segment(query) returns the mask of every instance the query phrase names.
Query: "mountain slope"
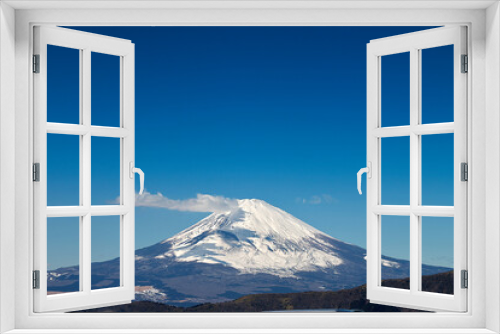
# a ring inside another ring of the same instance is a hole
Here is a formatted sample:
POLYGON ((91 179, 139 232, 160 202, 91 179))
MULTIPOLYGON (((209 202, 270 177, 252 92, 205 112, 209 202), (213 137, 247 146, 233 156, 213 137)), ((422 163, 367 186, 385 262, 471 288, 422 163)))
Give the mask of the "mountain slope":
MULTIPOLYGON (((260 200, 240 200, 238 208, 230 212, 214 213, 187 229, 174 236, 159 243, 136 251, 136 286, 140 286, 136 292, 137 299, 156 301, 173 305, 189 306, 208 302, 213 303, 231 300, 250 294, 337 290, 361 285, 366 282, 366 252, 363 248, 340 241, 320 231, 280 209, 260 200)), ((108 284, 115 284, 119 278, 119 261, 115 260, 92 264, 93 284, 104 287, 108 284)), ((409 274, 409 261, 383 257, 384 278, 403 278, 409 274)), ((51 272, 54 288, 63 292, 65 280, 76 269, 60 268, 51 272)), ((423 266, 423 274, 428 275, 446 271, 450 268, 423 266)))
POLYGON ((220 264, 237 269, 241 273, 267 273, 284 277, 290 276, 299 271, 311 271, 338 266, 344 261, 337 254, 335 244, 339 241, 310 226, 280 209, 274 207, 265 202, 257 200, 240 200, 238 209, 234 211, 225 213, 214 213, 186 230, 160 243, 164 248, 158 247, 137 251, 137 261, 153 256, 157 259, 172 258, 182 262, 193 262, 213 264, 220 264))

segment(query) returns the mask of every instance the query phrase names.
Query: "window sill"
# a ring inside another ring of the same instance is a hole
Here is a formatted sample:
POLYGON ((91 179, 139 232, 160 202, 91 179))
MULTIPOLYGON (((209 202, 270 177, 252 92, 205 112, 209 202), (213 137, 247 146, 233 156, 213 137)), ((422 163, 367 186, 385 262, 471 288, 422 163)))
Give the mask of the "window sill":
POLYGON ((74 329, 70 330, 66 329, 25 329, 23 330, 12 330, 5 333, 6 334, 85 334, 163 334, 372 334, 458 334, 494 334, 495 332, 485 329, 424 329, 420 330, 410 329, 320 329, 251 329, 209 329, 205 330, 195 329, 158 329, 140 330, 136 329, 124 330, 86 330, 74 329))

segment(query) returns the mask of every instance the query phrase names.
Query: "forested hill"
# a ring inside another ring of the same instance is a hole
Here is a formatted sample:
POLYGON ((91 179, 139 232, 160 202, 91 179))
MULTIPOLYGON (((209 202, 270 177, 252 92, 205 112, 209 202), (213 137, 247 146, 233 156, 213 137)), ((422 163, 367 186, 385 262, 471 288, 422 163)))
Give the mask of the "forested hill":
MULTIPOLYGON (((372 304, 366 298, 366 284, 355 288, 336 291, 289 293, 280 294, 276 293, 247 295, 232 301, 217 303, 208 303, 190 307, 177 307, 164 304, 146 301, 133 302, 129 304, 83 311, 80 312, 253 312, 276 311, 306 310, 323 309, 348 310, 366 312, 415 312, 415 310, 372 304)), ((423 277, 422 290, 453 294, 453 271, 448 272, 423 277)), ((383 281, 383 286, 408 289, 410 279, 392 279, 383 281)))

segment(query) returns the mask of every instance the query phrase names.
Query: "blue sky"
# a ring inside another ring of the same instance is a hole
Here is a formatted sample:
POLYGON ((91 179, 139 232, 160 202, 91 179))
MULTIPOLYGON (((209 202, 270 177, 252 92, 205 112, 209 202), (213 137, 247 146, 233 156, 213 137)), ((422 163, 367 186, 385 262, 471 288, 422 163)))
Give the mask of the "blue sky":
MULTIPOLYGON (((235 198, 258 198, 277 206, 334 237, 364 247, 366 243, 366 198, 357 194, 355 173, 366 163, 366 45, 370 40, 425 29, 416 27, 80 27, 75 29, 132 40, 136 49, 136 165, 146 173, 146 190, 174 199, 194 198, 199 193, 235 198)), ((452 46, 423 51, 422 69, 422 122, 427 123, 453 121, 453 76, 449 62, 452 46)), ((78 123, 78 51, 49 47, 48 121, 78 123)), ((453 205, 452 163, 453 159, 453 135, 434 135, 422 139, 423 205, 453 205)), ((78 205, 78 137, 49 134, 48 205, 78 205)), ((383 126, 406 125, 409 120, 409 59, 407 54, 383 57, 382 98, 382 122, 383 126)), ((94 125, 118 125, 118 58, 113 56, 92 54, 92 117, 94 125)), ((383 204, 409 204, 409 138, 383 138, 383 204)), ((195 223, 208 214, 139 207, 136 211, 136 247, 142 248, 167 238, 195 223)), ((109 204, 118 195, 119 145, 116 139, 94 138, 92 144, 92 204, 109 204)), ((424 263, 452 266, 452 222, 445 218, 426 218, 423 245, 424 263)), ((77 243, 61 241, 69 228, 59 229, 55 223, 49 238, 55 246, 49 249, 49 267, 54 268, 75 263, 78 259, 77 243)), ((383 242, 384 254, 408 259, 407 232, 403 226, 387 232, 383 242)), ((116 239, 109 239, 116 229, 112 218, 100 220, 109 225, 108 232, 96 234, 95 261, 117 257, 116 239)))

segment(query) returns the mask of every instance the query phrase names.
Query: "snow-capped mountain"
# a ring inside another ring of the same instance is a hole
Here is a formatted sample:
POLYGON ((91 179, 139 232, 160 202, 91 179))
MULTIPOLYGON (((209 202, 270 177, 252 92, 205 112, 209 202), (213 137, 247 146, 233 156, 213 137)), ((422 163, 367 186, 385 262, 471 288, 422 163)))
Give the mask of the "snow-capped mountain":
POLYGON ((168 250, 159 254, 149 254, 157 259, 172 258, 182 262, 195 262, 211 264, 220 264, 237 269, 242 273, 267 273, 282 276, 291 276, 298 271, 315 271, 321 269, 334 267, 343 263, 342 258, 336 253, 336 247, 332 243, 334 239, 278 208, 274 207, 264 201, 244 199, 239 201, 239 209, 229 212, 212 214, 194 225, 171 238, 160 243, 168 246, 168 250))
MULTIPOLYGON (((216 302, 234 299, 247 294, 273 292, 289 292, 333 290, 358 286, 366 283, 366 251, 362 248, 336 239, 316 229, 286 212, 263 201, 254 199, 238 200, 238 207, 231 211, 212 214, 180 233, 159 243, 136 251, 136 273, 137 299, 159 301, 175 305, 191 305, 206 302, 216 302)), ((92 264, 93 283, 101 287, 117 285, 119 278, 119 260, 113 260, 92 264)), ((384 267, 384 278, 401 278, 409 276, 409 261, 384 257, 382 263, 384 267)), ((61 268, 50 273, 50 284, 60 291, 66 279, 72 268, 61 268)), ((423 266, 423 274, 432 274, 450 270, 441 267, 423 266)), ((79 283, 66 280, 68 286, 79 283)))

